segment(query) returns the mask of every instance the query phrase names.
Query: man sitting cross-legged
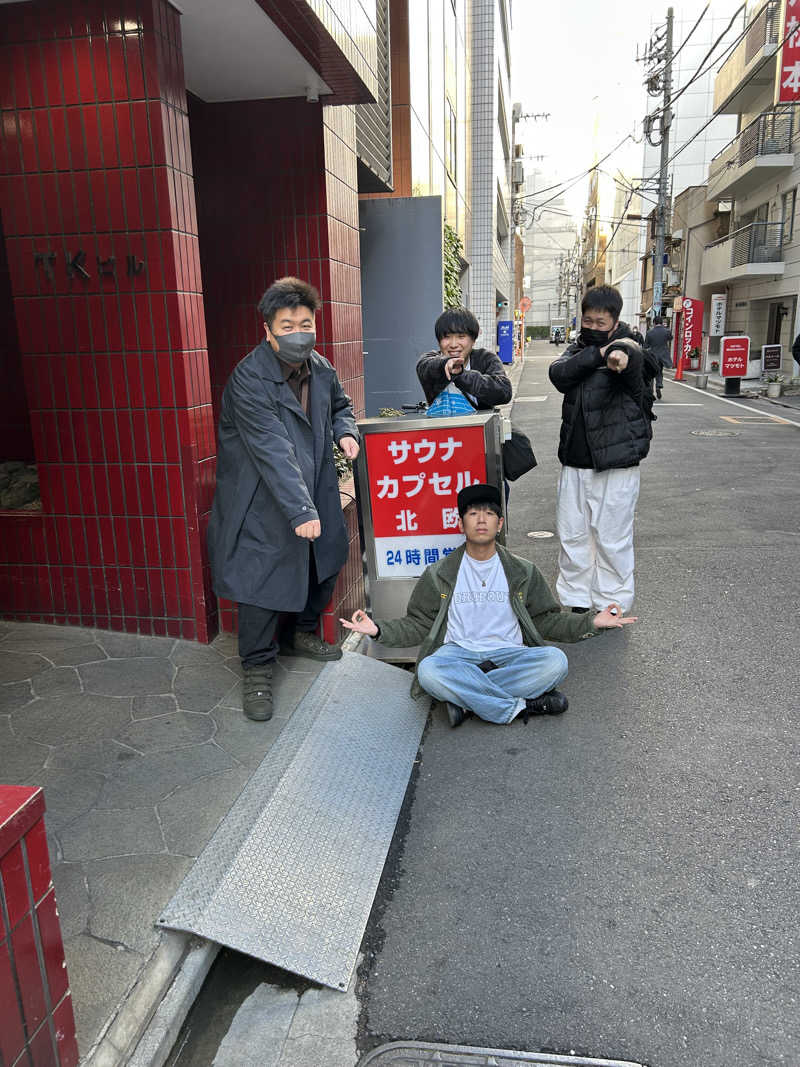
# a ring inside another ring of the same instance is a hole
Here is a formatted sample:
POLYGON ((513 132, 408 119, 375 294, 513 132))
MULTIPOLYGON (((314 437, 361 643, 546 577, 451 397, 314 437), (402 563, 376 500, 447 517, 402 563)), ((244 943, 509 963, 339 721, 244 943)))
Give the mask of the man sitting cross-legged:
POLYGON ((529 715, 560 714, 568 708, 567 698, 556 688, 567 675, 567 659, 562 650, 545 645, 545 641, 572 642, 636 621, 622 616, 622 609, 616 603, 595 614, 563 613, 536 566, 495 543, 503 524, 499 490, 486 484, 467 487, 458 494, 459 527, 465 536, 465 544, 425 570, 412 591, 405 619, 374 622, 360 609, 342 625, 396 647, 420 646, 411 694, 425 692, 446 704, 450 724, 457 727, 470 712, 492 723, 508 724, 521 712, 526 722, 529 715))

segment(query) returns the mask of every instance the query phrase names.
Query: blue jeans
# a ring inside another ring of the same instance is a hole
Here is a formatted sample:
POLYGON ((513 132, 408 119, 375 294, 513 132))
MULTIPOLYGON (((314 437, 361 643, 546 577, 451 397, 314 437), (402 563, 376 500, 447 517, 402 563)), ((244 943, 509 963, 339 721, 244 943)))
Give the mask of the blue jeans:
POLYGON ((470 710, 486 721, 501 724, 510 723, 524 706, 526 699, 532 699, 557 686, 567 676, 568 664, 566 655, 559 648, 514 646, 475 653, 449 641, 419 663, 418 680, 423 689, 436 699, 450 702, 470 710), (481 671, 477 665, 488 659, 498 666, 487 674, 481 671))

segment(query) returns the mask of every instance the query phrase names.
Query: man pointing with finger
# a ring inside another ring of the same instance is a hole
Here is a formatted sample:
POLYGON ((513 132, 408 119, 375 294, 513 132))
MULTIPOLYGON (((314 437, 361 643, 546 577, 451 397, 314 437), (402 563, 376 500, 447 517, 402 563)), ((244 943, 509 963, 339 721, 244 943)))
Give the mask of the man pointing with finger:
POLYGON ((235 367, 223 393, 219 424, 216 491, 208 533, 209 552, 216 594, 237 602, 239 652, 244 671, 243 706, 246 717, 264 721, 272 716, 272 668, 280 646, 282 653, 326 661, 341 658, 341 650, 316 636, 320 615, 331 598, 338 574, 347 559, 348 544, 333 454, 334 441, 351 460, 359 454, 359 437, 349 397, 344 393, 333 366, 315 351, 315 315, 321 304, 317 290, 299 279, 288 277, 274 282, 258 303, 266 338, 235 367), (281 613, 294 615, 292 625, 275 640, 281 613))
POLYGON ((560 541, 559 568, 556 591, 562 604, 578 613, 601 608, 614 601, 628 612, 634 600, 634 518, 640 483, 639 463, 648 455, 652 433, 649 416, 644 400, 643 354, 629 327, 619 319, 624 300, 618 290, 608 285, 590 288, 583 299, 580 337, 549 368, 550 381, 564 397, 558 454, 562 466, 557 494, 557 528, 560 541))

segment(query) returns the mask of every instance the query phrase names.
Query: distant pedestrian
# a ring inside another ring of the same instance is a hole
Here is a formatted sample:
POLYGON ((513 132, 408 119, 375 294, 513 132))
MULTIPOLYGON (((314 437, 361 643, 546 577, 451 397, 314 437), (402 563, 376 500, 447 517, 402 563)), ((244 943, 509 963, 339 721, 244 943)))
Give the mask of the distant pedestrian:
POLYGON ((633 526, 640 481, 639 462, 648 454, 652 432, 644 403, 643 355, 628 326, 619 320, 623 299, 616 288, 603 286, 589 289, 582 302, 581 330, 578 341, 548 368, 551 382, 564 395, 558 457, 562 464, 557 497, 557 529, 560 540, 559 571, 556 588, 561 603, 577 612, 603 608, 614 601, 629 612, 634 596, 633 526))
POLYGON ((637 621, 623 616, 621 606, 612 603, 596 615, 576 617, 561 611, 539 570, 529 561, 514 555, 495 542, 503 526, 500 493, 494 485, 478 484, 463 489, 457 496, 460 529, 465 535, 465 544, 426 569, 413 588, 404 619, 374 621, 358 609, 350 621, 342 619, 342 625, 394 647, 420 646, 412 688, 414 696, 424 691, 445 704, 451 726, 458 726, 470 712, 491 723, 508 724, 521 714, 526 722, 530 715, 561 715, 568 707, 567 697, 556 688, 567 675, 567 659, 562 650, 545 645, 545 641, 572 642, 637 621))
POLYGON ((657 399, 662 399, 663 377, 663 369, 672 365, 669 345, 673 338, 673 334, 667 327, 662 318, 656 317, 653 326, 648 330, 644 340, 644 346, 651 351, 658 361, 659 367, 655 381, 657 399))
POLYGON ((452 382, 471 402, 479 410, 487 410, 511 401, 512 387, 503 364, 496 353, 488 349, 474 347, 480 328, 477 318, 467 308, 452 308, 443 312, 436 321, 434 331, 440 349, 427 352, 419 358, 416 369, 427 403, 431 404, 452 382))
POLYGON ((272 670, 278 651, 324 661, 342 658, 341 649, 316 636, 320 616, 330 599, 338 575, 347 558, 348 544, 333 453, 334 440, 351 460, 359 454, 359 437, 350 403, 331 364, 315 351, 315 314, 321 303, 316 289, 301 280, 289 277, 274 282, 258 303, 266 338, 236 366, 224 389, 218 434, 217 483, 208 534, 215 593, 238 603, 238 648, 244 671, 243 706, 246 717, 264 721, 272 716, 272 670), (291 626, 275 639, 281 613, 292 613, 291 626))

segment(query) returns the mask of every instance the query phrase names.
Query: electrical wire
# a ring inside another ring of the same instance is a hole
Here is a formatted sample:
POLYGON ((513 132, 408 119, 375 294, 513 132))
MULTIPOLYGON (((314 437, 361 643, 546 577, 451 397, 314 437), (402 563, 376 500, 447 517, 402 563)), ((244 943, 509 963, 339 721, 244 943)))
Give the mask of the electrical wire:
MULTIPOLYGON (((569 178, 550 186, 532 193, 526 194, 515 198, 515 201, 526 200, 565 186, 562 191, 565 192, 575 184, 599 168, 600 165, 623 146, 629 140, 633 140, 633 134, 627 134, 615 147, 593 165, 573 178, 569 178)), ((557 199, 559 194, 544 203, 550 203, 553 199, 557 199)), ((542 205, 534 205, 534 210, 538 210, 542 205)))
MULTIPOLYGON (((666 160, 666 167, 691 144, 722 112, 722 109, 714 111, 708 120, 682 145, 666 160)), ((734 96, 738 95, 741 91, 757 73, 760 73, 760 67, 757 66, 746 79, 743 80, 737 89, 734 96)), ((789 38, 796 32, 796 26, 787 32, 782 40, 778 42, 775 53, 776 57, 789 38)))
POLYGON ((705 15, 708 11, 710 7, 710 3, 708 3, 701 13, 694 25, 687 36, 676 51, 673 53, 672 60, 674 61, 689 41, 699 26, 705 15))
MULTIPOLYGON (((731 53, 745 37, 752 23, 746 25, 741 32, 725 50, 720 57, 715 58, 709 68, 704 69, 704 65, 719 44, 730 30, 741 12, 746 8, 746 3, 743 3, 732 16, 726 28, 713 44, 700 63, 695 73, 686 84, 670 97, 667 106, 671 109, 673 104, 700 78, 706 74, 712 65, 720 61, 724 63, 731 53)), ((664 106, 653 111, 650 117, 654 120, 664 113, 664 106)))
POLYGON ((605 247, 589 270, 590 273, 595 270, 604 256, 606 256, 611 245, 624 220, 625 213, 630 204, 634 194, 634 190, 630 190, 627 201, 623 209, 622 217, 620 218, 606 243, 605 247))
MULTIPOLYGON (((629 140, 635 140, 632 134, 627 134, 616 146, 595 164, 575 177, 563 181, 541 190, 515 198, 517 201, 530 199, 556 189, 561 189, 558 193, 541 204, 533 205, 534 218, 531 222, 536 222, 535 213, 541 214, 548 205, 565 193, 594 171, 599 171, 602 164, 629 140)), ((669 107, 704 73, 703 66, 713 54, 720 42, 730 30, 736 19, 747 6, 744 2, 732 16, 726 28, 713 44, 702 60, 695 75, 669 101, 669 107)), ((631 185, 622 217, 618 221, 603 251, 590 270, 594 270, 611 245, 624 219, 625 214, 635 192, 642 196, 642 186, 635 188, 631 185)), ((713 111, 711 116, 686 142, 673 152, 666 162, 667 166, 691 144, 722 112, 713 111)), ((751 20, 723 54, 723 62, 745 36, 752 24, 751 20)), ((755 70, 741 84, 737 90, 737 94, 759 72, 755 70)), ((699 23, 699 19, 678 50, 686 44, 699 23)), ((789 31, 777 47, 782 47, 794 31, 789 31)), ((652 114, 656 117, 663 112, 663 107, 652 114)), ((704 15, 707 7, 700 18, 704 15)))

